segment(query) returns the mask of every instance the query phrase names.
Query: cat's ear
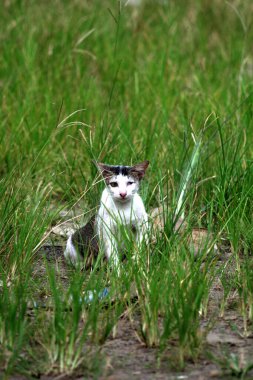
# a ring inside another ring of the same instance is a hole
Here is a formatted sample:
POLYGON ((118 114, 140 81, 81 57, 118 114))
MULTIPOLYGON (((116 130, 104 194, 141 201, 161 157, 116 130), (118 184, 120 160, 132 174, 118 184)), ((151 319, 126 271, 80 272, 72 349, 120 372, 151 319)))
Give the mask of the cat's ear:
POLYGON ((147 169, 149 165, 149 161, 146 160, 146 161, 139 163, 131 167, 130 172, 130 174, 136 177, 140 180, 144 177, 146 170, 147 169))
POLYGON ((93 161, 93 162, 96 166, 106 181, 108 181, 114 174, 110 165, 107 165, 99 162, 93 161))

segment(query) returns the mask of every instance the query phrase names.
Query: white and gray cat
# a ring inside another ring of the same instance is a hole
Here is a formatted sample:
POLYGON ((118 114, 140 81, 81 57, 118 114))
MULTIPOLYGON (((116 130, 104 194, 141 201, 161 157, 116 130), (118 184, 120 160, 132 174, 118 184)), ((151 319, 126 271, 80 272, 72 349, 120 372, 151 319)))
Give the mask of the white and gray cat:
MULTIPOLYGON (((96 257, 101 248, 104 252, 105 256, 112 266, 118 270, 119 266, 119 251, 121 247, 121 236, 122 228, 135 232, 135 238, 138 245, 141 245, 143 241, 148 242, 148 217, 142 199, 138 193, 140 182, 144 176, 150 161, 145 161, 133 166, 116 166, 100 163, 96 163, 105 181, 106 186, 102 194, 99 211, 86 225, 78 230, 72 235, 68 239, 64 254, 66 259, 70 261, 74 264, 78 263, 81 257, 96 257)), ((89 258, 87 267, 91 263, 89 258)))

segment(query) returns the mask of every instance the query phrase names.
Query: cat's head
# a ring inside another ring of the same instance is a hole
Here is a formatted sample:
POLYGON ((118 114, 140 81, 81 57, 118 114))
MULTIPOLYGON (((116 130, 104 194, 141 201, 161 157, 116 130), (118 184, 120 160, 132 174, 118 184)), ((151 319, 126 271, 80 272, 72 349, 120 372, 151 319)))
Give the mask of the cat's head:
POLYGON ((103 176, 109 191, 114 200, 120 202, 124 203, 129 201, 133 198, 134 194, 138 192, 140 180, 143 179, 146 170, 149 164, 149 161, 145 161, 140 163, 133 166, 116 166, 100 163, 94 162, 103 176))

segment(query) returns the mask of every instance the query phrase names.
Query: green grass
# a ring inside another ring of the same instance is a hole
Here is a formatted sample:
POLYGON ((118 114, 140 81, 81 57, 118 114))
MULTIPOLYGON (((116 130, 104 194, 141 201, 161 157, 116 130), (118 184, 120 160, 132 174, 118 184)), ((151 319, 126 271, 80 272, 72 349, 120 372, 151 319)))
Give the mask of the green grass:
POLYGON ((158 354, 166 357, 168 347, 175 347, 175 360, 182 369, 188 359, 197 360, 206 336, 200 328, 203 314, 207 315, 209 292, 215 277, 219 276, 225 291, 220 314, 226 310, 229 295, 236 290, 239 298, 238 309, 244 319, 244 335, 252 333, 253 307, 252 271, 253 227, 253 121, 252 104, 253 98, 252 5, 250 0, 229 3, 221 0, 175 1, 160 2, 144 0, 140 8, 125 7, 117 1, 14 1, 4 1, 1 7, 0 40, 1 44, 0 67, 0 175, 0 366, 6 377, 14 373, 23 373, 27 375, 72 373, 99 374, 105 366, 100 347, 116 330, 121 314, 127 313, 144 345, 156 347, 158 354), (138 264, 131 257, 133 243, 129 242, 129 256, 120 280, 101 263, 100 270, 86 273, 69 269, 68 285, 60 280, 59 269, 45 262, 44 279, 33 275, 39 254, 38 249, 53 226, 61 221, 60 212, 78 204, 84 214, 97 207, 103 186, 91 159, 114 164, 130 164, 146 159, 150 160, 147 178, 142 185, 141 193, 148 211, 163 204, 165 225, 154 246, 140 248, 138 264), (192 226, 206 227, 213 235, 213 243, 226 239, 232 253, 231 260, 234 270, 228 274, 226 262, 217 271, 216 260, 206 248, 196 260, 188 244, 192 226), (182 236, 172 231, 173 217, 177 212, 178 199, 195 144, 192 136, 202 136, 199 155, 183 204, 188 227, 182 236), (98 291, 110 285, 110 294, 106 302, 93 302, 88 308, 81 295, 88 289, 98 291), (131 303, 133 287, 138 294, 138 303, 131 303), (35 302, 41 305, 30 315, 30 305, 35 302))

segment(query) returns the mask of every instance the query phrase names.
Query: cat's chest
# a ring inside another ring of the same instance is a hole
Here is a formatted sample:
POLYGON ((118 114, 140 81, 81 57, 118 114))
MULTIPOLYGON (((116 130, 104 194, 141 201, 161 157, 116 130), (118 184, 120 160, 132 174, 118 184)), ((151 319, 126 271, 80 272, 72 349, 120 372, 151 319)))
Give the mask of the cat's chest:
POLYGON ((127 226, 135 226, 140 218, 140 216, 138 212, 133 206, 134 205, 123 207, 115 207, 114 205, 109 208, 104 207, 102 206, 100 210, 99 215, 102 221, 109 226, 113 227, 114 226, 122 225, 127 226))
POLYGON ((118 223, 125 225, 130 225, 135 224, 135 223, 138 218, 135 211, 132 207, 127 207, 129 208, 117 209, 116 209, 114 213, 117 224, 118 223))

